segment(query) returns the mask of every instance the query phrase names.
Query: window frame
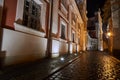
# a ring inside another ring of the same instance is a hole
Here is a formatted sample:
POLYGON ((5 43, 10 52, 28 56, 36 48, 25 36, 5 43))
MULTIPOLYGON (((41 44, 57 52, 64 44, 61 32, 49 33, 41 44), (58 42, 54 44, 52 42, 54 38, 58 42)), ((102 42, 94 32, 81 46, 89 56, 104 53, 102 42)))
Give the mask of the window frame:
POLYGON ((60 19, 60 39, 66 40, 67 38, 67 24, 61 17, 60 19), (64 32, 62 30, 63 24, 64 26, 64 32), (62 38, 63 35, 62 34, 64 34, 64 38, 62 38), (62 32, 63 32, 63 33, 62 33, 62 32))
MULTIPOLYGON (((41 22, 41 29, 39 31, 25 26, 23 24, 23 19, 24 5, 24 0, 17 0, 17 5, 16 12, 16 16, 14 24, 15 27, 15 31, 17 31, 28 34, 37 36, 41 37, 45 37, 46 35, 45 31, 45 27, 43 26, 46 24, 41 22)), ((47 3, 43 1, 41 1, 39 0, 39 4, 41 7, 41 13, 40 22, 43 14, 43 7, 47 8, 43 5, 47 3)), ((45 11, 45 13, 46 13, 46 12, 45 11)), ((46 18, 45 19, 46 21, 46 18)))
POLYGON ((65 16, 64 17, 68 18, 68 13, 69 15, 68 11, 69 13, 69 7, 67 0, 63 0, 64 1, 62 2, 62 0, 61 0, 59 2, 59 8, 60 12, 63 12, 61 13, 65 16), (65 3, 62 3, 65 2, 67 3, 65 6, 65 3), (66 6, 67 6, 67 7, 66 8, 66 6))
POLYGON ((41 19, 40 17, 41 17, 41 6, 38 4, 34 0, 26 0, 24 1, 24 9, 23 9, 23 22, 22 23, 25 26, 27 27, 39 31, 41 27, 41 20, 40 19, 41 19), (25 19, 26 16, 28 16, 28 18, 27 18, 28 20, 25 19), (28 7, 28 9, 26 9, 26 5, 28 7), (34 9, 33 9, 33 6, 34 6, 34 9), (27 4, 27 2, 29 3, 27 4), (37 11, 36 13, 35 11, 37 11), (35 13, 33 13, 34 11, 35 13), (30 4, 28 5, 28 4, 30 4), (36 25, 34 26, 34 25, 36 25))
POLYGON ((68 0, 61 0, 61 3, 68 12, 68 7, 69 7, 67 3, 66 5, 67 1, 68 0))
POLYGON ((71 14, 71 22, 74 27, 76 24, 76 22, 77 18, 75 13, 73 11, 71 14))
POLYGON ((0 13, 0 27, 2 24, 2 18, 3 12, 4 0, 0 0, 0 8, 1 6, 0 13))
POLYGON ((72 30, 71 39, 71 40, 74 44, 75 40, 75 32, 76 31, 72 30))

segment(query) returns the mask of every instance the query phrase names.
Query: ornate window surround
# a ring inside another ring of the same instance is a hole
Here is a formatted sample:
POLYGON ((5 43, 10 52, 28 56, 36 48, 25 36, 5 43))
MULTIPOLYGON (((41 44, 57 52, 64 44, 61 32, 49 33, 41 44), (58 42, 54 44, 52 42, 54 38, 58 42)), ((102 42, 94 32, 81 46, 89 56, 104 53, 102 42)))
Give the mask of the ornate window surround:
POLYGON ((72 12, 71 15, 71 20, 73 27, 74 25, 75 27, 77 18, 74 12, 72 12))
MULTIPOLYGON (((67 19, 68 15, 68 8, 64 7, 68 4, 64 5, 66 4, 61 1, 63 0, 60 0, 59 3, 59 8, 60 10, 67 19)), ((68 0, 64 0, 64 2, 66 1, 68 0)))
POLYGON ((35 0, 25 0, 24 3, 25 3, 24 6, 23 19, 23 23, 22 24, 27 27, 31 28, 35 30, 38 30, 39 32, 41 25, 40 17, 41 15, 41 7, 37 2, 39 1, 35 0))
MULTIPOLYGON (((15 29, 16 31, 20 31, 21 32, 30 34, 39 36, 44 37, 45 37, 46 34, 43 30, 42 32, 40 31, 35 30, 27 27, 23 25, 22 24, 23 19, 24 5, 24 0, 17 0, 17 5, 16 18, 14 23, 15 29)), ((35 1, 39 1, 38 5, 39 4, 40 5, 42 9, 40 10, 43 10, 43 2, 39 0, 33 0, 35 1)), ((41 22, 41 17, 40 20, 41 22)), ((43 27, 45 26, 41 26, 43 27)), ((42 16, 42 13, 41 14, 42 16)), ((44 29, 45 29, 46 28, 44 28, 44 29)))

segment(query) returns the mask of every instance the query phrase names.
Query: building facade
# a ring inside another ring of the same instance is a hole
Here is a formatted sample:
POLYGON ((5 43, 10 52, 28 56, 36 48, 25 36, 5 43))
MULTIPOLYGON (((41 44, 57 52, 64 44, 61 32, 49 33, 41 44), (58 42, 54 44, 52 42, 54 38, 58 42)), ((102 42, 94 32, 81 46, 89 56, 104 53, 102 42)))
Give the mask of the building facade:
POLYGON ((102 23, 102 19, 100 13, 100 11, 96 12, 95 11, 95 16, 88 19, 88 26, 87 27, 88 31, 88 35, 86 36, 88 36, 87 41, 87 50, 96 50, 103 51, 103 32, 102 25, 103 27, 102 23))
MULTIPOLYGON (((113 20, 109 21, 113 23, 109 25, 113 26, 112 27, 112 31, 113 37, 112 35, 113 39, 113 42, 112 45, 113 43, 112 47, 114 51, 114 54, 117 53, 119 54, 120 50, 120 45, 117 44, 120 44, 119 40, 120 42, 120 35, 119 37, 120 33, 120 1, 118 0, 112 0, 111 3, 111 11, 112 15, 111 13, 111 19, 113 20)), ((110 28, 110 30, 111 30, 111 29, 110 28)))
POLYGON ((73 0, 10 0, 2 0, 0 3, 1 8, 0 19, 1 26, 0 31, 0 47, 1 51, 0 55, 2 60, 1 60, 4 65, 18 64, 19 63, 34 61, 40 59, 47 57, 49 55, 52 57, 56 57, 63 54, 79 52, 83 50, 84 50, 85 45, 82 43, 84 35, 84 23, 75 1, 73 0))
POLYGON ((103 21, 102 20, 100 11, 99 10, 96 14, 97 20, 95 24, 96 25, 96 29, 97 31, 96 30, 97 37, 97 41, 98 45, 97 46, 99 51, 103 51, 103 28, 102 30, 103 24, 102 23, 103 21))
POLYGON ((83 44, 83 49, 85 52, 86 48, 87 44, 86 45, 87 41, 87 23, 88 19, 86 15, 87 15, 87 9, 86 8, 87 4, 87 0, 75 0, 76 2, 80 13, 83 21, 84 22, 83 26, 84 26, 83 36, 82 40, 83 38, 83 42, 84 46, 83 44))

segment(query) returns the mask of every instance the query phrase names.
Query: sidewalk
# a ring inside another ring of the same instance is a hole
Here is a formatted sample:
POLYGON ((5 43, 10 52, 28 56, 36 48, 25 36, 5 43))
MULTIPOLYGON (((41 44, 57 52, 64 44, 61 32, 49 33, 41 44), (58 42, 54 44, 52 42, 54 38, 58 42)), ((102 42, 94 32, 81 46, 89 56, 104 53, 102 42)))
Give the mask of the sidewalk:
POLYGON ((0 71, 0 80, 42 80, 52 74, 59 70, 65 66, 69 64, 73 61, 77 59, 80 55, 82 53, 76 53, 78 54, 73 53, 75 54, 66 54, 57 58, 51 59, 45 59, 31 63, 27 64, 23 64, 9 67, 7 67, 0 71))

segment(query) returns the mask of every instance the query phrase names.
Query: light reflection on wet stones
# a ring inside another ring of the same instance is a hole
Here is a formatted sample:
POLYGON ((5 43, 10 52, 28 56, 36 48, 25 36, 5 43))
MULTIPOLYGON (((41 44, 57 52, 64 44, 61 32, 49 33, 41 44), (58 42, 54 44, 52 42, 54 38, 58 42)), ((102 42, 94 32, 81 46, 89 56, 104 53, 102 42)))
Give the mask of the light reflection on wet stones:
POLYGON ((120 62, 119 62, 111 57, 112 56, 107 55, 102 52, 94 53, 90 52, 92 53, 88 53, 82 54, 82 56, 71 64, 66 67, 60 71, 56 73, 49 78, 47 79, 49 80, 50 78, 55 76, 56 77, 52 80, 120 80, 120 62))

